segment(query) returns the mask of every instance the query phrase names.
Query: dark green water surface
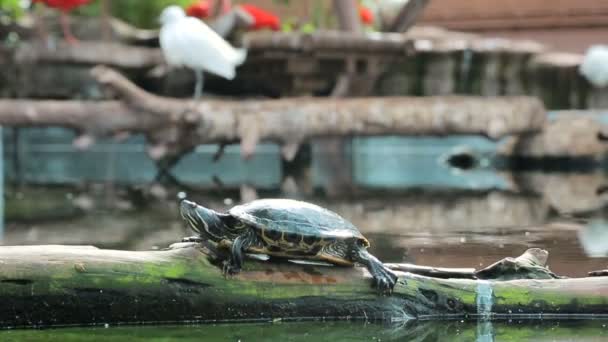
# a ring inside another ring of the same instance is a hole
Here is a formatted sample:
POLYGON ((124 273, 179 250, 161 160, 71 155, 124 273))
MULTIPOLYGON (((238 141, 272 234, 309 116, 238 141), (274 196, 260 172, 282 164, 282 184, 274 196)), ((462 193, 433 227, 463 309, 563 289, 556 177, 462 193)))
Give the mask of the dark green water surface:
POLYGON ((388 325, 338 322, 253 324, 240 324, 202 325, 88 328, 72 328, 45 330, 20 330, 0 332, 0 340, 5 341, 47 341, 51 342, 92 341, 134 342, 141 341, 159 342, 180 341, 291 341, 296 342, 305 341, 480 341, 605 341, 608 337, 607 321, 559 321, 527 322, 492 322, 466 323, 457 321, 436 323, 430 322, 392 326, 388 325))

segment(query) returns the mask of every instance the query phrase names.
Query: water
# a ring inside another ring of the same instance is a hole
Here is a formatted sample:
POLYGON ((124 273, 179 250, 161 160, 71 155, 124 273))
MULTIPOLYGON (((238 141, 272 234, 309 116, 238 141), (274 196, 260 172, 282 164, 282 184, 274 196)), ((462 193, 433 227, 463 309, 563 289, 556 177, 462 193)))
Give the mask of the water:
MULTIPOLYGON (((440 141, 428 139, 416 145, 411 140, 390 139, 383 141, 355 141, 352 154, 354 187, 331 197, 323 196, 323 191, 286 188, 274 146, 267 148, 263 158, 244 167, 230 149, 223 167, 211 166, 196 176, 197 161, 207 166, 212 150, 200 149, 202 163, 193 158, 180 166, 187 177, 205 177, 208 188, 188 193, 190 198, 222 211, 240 202, 239 183, 246 183, 255 188, 259 197, 285 196, 309 200, 335 211, 354 223, 372 243, 371 252, 385 262, 405 262, 437 266, 482 268, 504 257, 517 256, 531 246, 549 250, 549 267, 557 274, 575 277, 585 276, 589 271, 607 268, 608 262, 608 219, 606 212, 608 175, 602 170, 588 170, 584 172, 511 172, 494 168, 490 160, 495 146, 486 141, 467 138, 440 141), (463 150, 472 151, 476 161, 467 169, 454 168, 445 162, 450 153, 463 150), (220 186, 213 187, 213 174, 223 176, 226 181, 220 186)), ((25 164, 29 177, 24 184, 8 184, 5 194, 6 229, 1 241, 3 245, 41 244, 89 244, 104 248, 143 250, 163 248, 190 234, 179 217, 174 194, 181 188, 150 186, 144 182, 153 175, 148 170, 143 180, 138 173, 129 173, 121 156, 113 156, 114 166, 127 173, 121 181, 103 176, 121 177, 121 172, 91 169, 92 181, 74 181, 83 172, 72 169, 69 180, 59 178, 75 163, 64 149, 56 147, 65 156, 56 172, 41 172, 32 164, 25 164), (141 185, 124 185, 124 180, 141 181, 141 185)), ((6 331, 0 333, 0 339, 8 341, 139 340, 298 341, 302 340, 361 341, 411 340, 416 341, 500 341, 504 340, 599 341, 606 338, 606 321, 586 321, 498 322, 417 322, 402 326, 340 322, 324 322, 183 326, 75 328, 35 331, 6 331)), ((319 184, 328 170, 313 169, 314 183, 319 184)))
POLYGON ((229 341, 233 342, 268 341, 283 341, 287 342, 308 341, 444 341, 475 341, 479 342, 502 341, 604 341, 608 336, 607 321, 595 321, 491 322, 421 322, 399 326, 341 322, 317 322, 222 325, 121 327, 93 328, 73 328, 37 331, 27 330, 8 331, 0 332, 0 338, 4 341, 33 341, 57 342, 111 340, 116 342, 159 341, 165 342, 174 341, 229 341))

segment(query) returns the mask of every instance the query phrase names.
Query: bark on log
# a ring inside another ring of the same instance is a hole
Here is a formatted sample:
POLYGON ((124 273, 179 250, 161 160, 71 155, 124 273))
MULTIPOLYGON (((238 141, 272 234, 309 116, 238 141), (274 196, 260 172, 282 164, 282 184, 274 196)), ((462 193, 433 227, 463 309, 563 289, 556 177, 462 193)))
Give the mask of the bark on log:
POLYGON ((587 111, 561 111, 558 117, 548 123, 541 133, 537 134, 512 137, 501 147, 500 154, 508 156, 517 156, 534 158, 551 157, 585 157, 599 160, 608 154, 608 127, 603 122, 599 112, 587 111))
POLYGON ((207 321, 295 319, 350 319, 394 321, 416 319, 489 318, 544 318, 574 315, 608 314, 608 277, 544 280, 480 281, 464 279, 439 279, 398 272, 400 279, 391 296, 380 296, 370 287, 371 278, 365 269, 321 266, 247 260, 242 273, 229 279, 223 278, 213 251, 206 247, 196 247, 192 244, 177 244, 166 251, 138 252, 103 250, 88 246, 21 246, 0 248, 0 298, 3 304, 0 308, 0 327, 32 327, 82 324, 183 322, 207 321))
POLYGON ((526 97, 491 98, 446 96, 421 98, 395 97, 345 99, 318 99, 306 98, 240 101, 206 100, 196 102, 160 97, 143 91, 114 70, 97 66, 92 72, 98 82, 111 88, 121 97, 122 101, 103 101, 99 102, 0 100, 0 124, 11 126, 35 126, 52 125, 68 127, 90 136, 104 136, 127 132, 146 134, 151 144, 151 156, 156 159, 181 156, 198 144, 240 142, 245 158, 252 155, 258 142, 262 140, 274 141, 284 145, 287 157, 293 157, 293 146, 313 137, 327 136, 388 135, 392 134, 419 135, 478 134, 496 139, 506 135, 533 132, 542 128, 545 120, 545 109, 537 99, 526 97))
POLYGON ((61 41, 55 48, 49 48, 43 44, 37 43, 24 43, 19 46, 14 53, 14 61, 20 63, 37 63, 42 62, 87 64, 91 65, 102 64, 109 66, 120 68, 151 68, 164 63, 160 49, 154 48, 131 46, 117 43, 103 42, 105 43, 81 41, 76 45, 61 41))

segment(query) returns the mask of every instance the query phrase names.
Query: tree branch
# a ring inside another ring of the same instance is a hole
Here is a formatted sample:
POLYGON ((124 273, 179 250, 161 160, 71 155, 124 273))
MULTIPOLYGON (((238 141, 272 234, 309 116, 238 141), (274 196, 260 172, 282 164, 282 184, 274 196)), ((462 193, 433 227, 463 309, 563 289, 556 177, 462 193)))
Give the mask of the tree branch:
POLYGON ((518 134, 540 130, 545 122, 545 109, 537 99, 529 97, 490 98, 445 96, 433 97, 393 97, 344 99, 332 98, 294 98, 275 100, 253 100, 245 101, 205 100, 198 102, 161 97, 145 92, 118 73, 105 67, 96 67, 92 75, 102 84, 115 91, 122 100, 97 102, 63 101, 0 100, 0 124, 13 126, 50 125, 66 126, 96 136, 106 136, 121 132, 141 132, 146 134, 153 145, 162 145, 164 152, 156 158, 166 155, 177 156, 202 143, 241 142, 246 158, 253 154, 258 141, 273 141, 283 144, 297 144, 310 138, 326 136, 421 135, 480 134, 496 139, 512 134, 518 134))
POLYGON ((164 63, 160 49, 152 48, 131 46, 117 43, 103 42, 105 43, 81 41, 76 45, 67 43, 62 41, 57 43, 58 44, 56 48, 51 49, 41 44, 25 43, 21 44, 14 53, 15 55, 14 59, 20 63, 28 62, 33 63, 42 62, 90 64, 93 65, 100 64, 120 68, 151 68, 164 63))
POLYGON ((357 0, 333 0, 334 10, 337 16, 340 30, 358 33, 362 32, 361 24, 357 7, 357 0))
POLYGON ((401 9, 398 14, 394 21, 389 25, 385 31, 394 32, 406 32, 409 28, 413 26, 428 4, 430 0, 409 0, 401 9))

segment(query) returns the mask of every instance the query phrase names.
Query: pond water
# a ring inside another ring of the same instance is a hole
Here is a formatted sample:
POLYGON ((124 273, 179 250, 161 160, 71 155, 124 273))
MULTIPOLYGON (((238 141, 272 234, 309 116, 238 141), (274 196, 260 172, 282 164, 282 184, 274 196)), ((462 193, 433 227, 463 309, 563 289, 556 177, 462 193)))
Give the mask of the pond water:
MULTIPOLYGON (((556 274, 577 277, 608 266, 608 216, 606 211, 608 176, 602 168, 574 172, 531 170, 515 172, 496 167, 491 158, 496 146, 483 141, 469 140, 426 141, 417 145, 408 140, 356 141, 349 157, 352 167, 348 187, 332 193, 319 188, 332 179, 331 165, 316 162, 319 154, 312 148, 311 181, 285 175, 278 162, 276 147, 262 147, 266 154, 244 168, 232 150, 228 150, 224 168, 201 169, 201 177, 196 178, 196 157, 179 166, 192 182, 204 182, 206 187, 188 191, 189 198, 219 210, 225 210, 244 198, 261 197, 288 197, 308 200, 335 211, 353 222, 372 243, 371 252, 385 262, 406 262, 432 266, 482 268, 504 257, 517 256, 532 246, 549 250, 549 266, 556 274), (467 168, 455 168, 445 164, 451 151, 466 151, 475 159, 467 168), (225 178, 225 182, 214 180, 214 176, 225 178)), ((154 173, 147 171, 143 180, 124 167, 132 157, 121 159, 120 152, 111 149, 100 152, 104 155, 115 153, 112 171, 88 165, 56 145, 56 151, 64 156, 40 169, 35 145, 30 145, 32 156, 22 151, 20 166, 27 178, 19 180, 8 171, 9 184, 5 188, 5 226, 0 243, 4 245, 40 244, 89 244, 104 248, 143 250, 163 248, 190 234, 179 217, 175 197, 181 187, 152 185, 146 182, 154 173), (137 181, 142 185, 124 185, 137 181)), ((325 322, 188 326, 79 328, 35 331, 8 331, 0 333, 2 341, 140 340, 297 341, 303 340, 360 341, 410 340, 415 341, 500 341, 505 340, 598 341, 606 339, 606 321, 584 321, 500 322, 420 322, 398 327, 375 324, 325 322)), ((202 148, 198 151, 206 164, 214 151, 202 148)), ((144 153, 131 149, 128 153, 144 153)), ((47 146, 47 155, 54 148, 47 146)))
POLYGON ((340 322, 312 322, 290 323, 197 325, 163 326, 114 327, 100 328, 69 328, 42 330, 17 330, 0 332, 1 341, 41 341, 50 342, 93 341, 110 340, 115 342, 160 341, 164 342, 177 341, 284 341, 288 342, 307 341, 331 341, 335 342, 348 341, 466 341, 488 342, 495 341, 578 341, 582 342, 605 341, 608 337, 608 321, 594 320, 588 321, 559 321, 525 322, 521 321, 501 322, 420 322, 395 326, 389 325, 340 322))

